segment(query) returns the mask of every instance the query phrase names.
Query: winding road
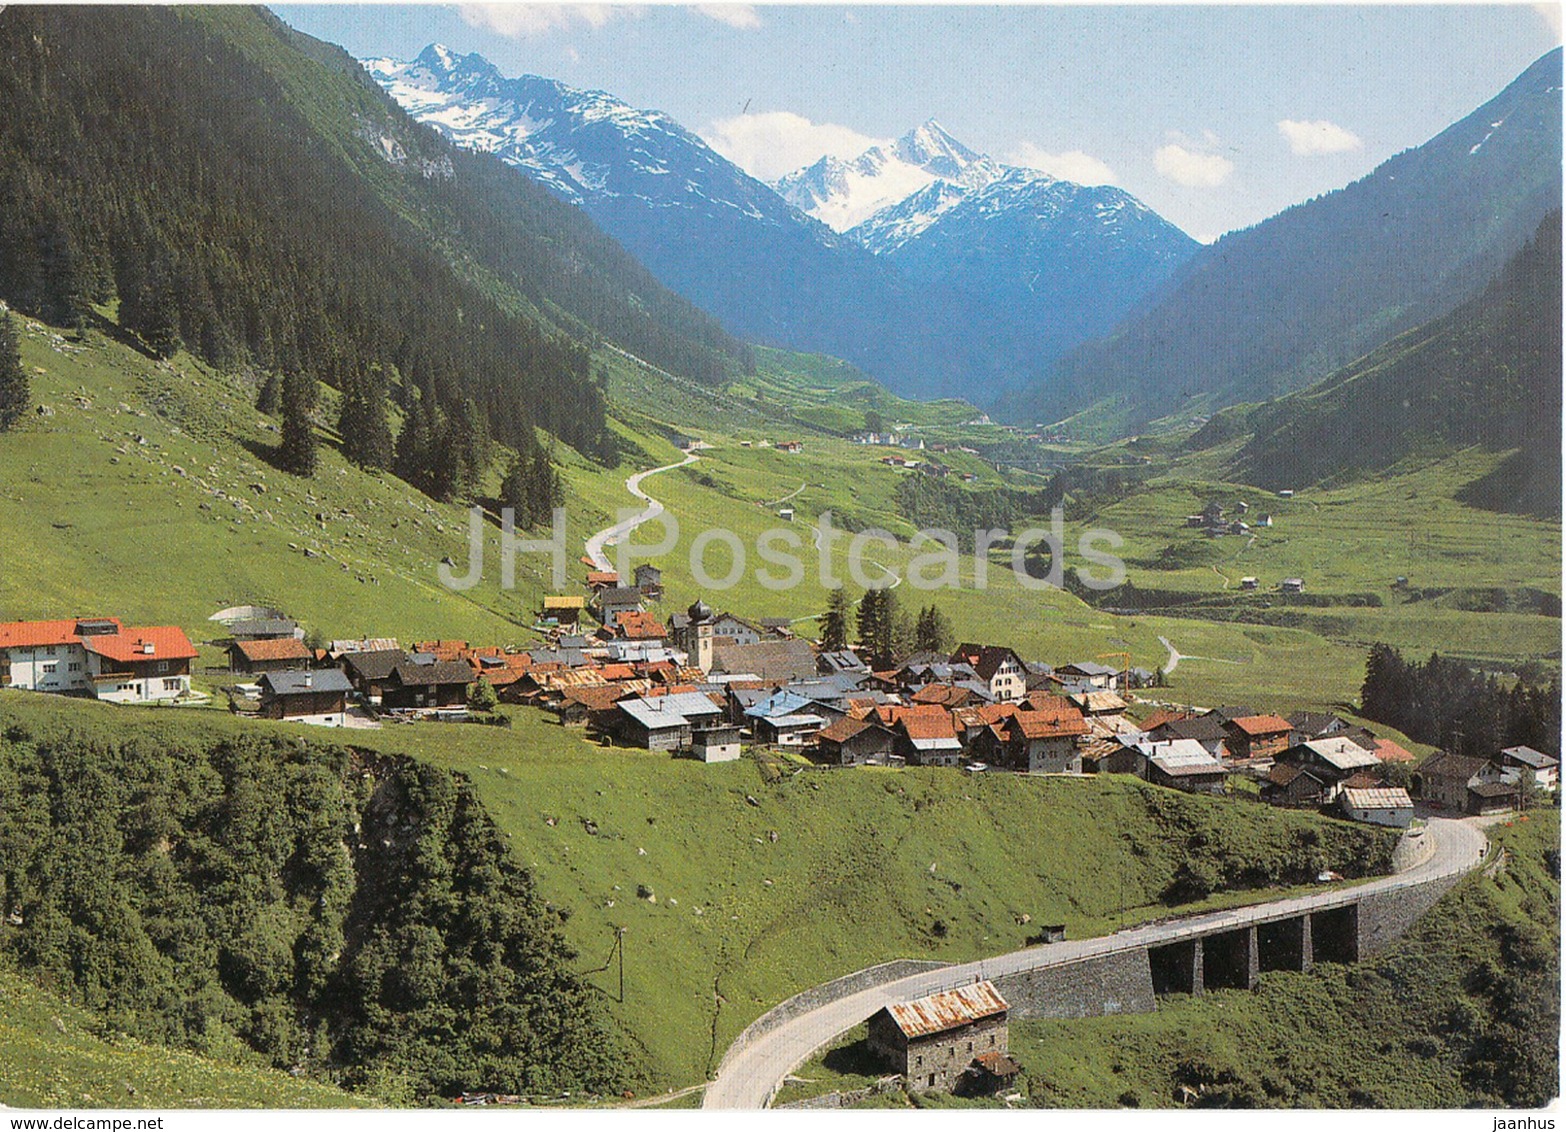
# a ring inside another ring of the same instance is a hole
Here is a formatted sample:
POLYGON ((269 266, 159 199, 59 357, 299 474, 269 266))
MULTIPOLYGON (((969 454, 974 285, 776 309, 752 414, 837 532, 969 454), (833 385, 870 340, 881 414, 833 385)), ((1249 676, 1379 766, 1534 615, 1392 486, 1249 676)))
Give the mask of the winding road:
POLYGON ((1044 945, 972 963, 954 965, 888 981, 843 996, 755 1034, 749 1030, 728 1049, 716 1077, 704 1093, 703 1109, 757 1109, 767 1107, 785 1077, 819 1050, 890 1003, 909 1000, 984 978, 995 978, 1247 926, 1253 922, 1333 907, 1376 893, 1440 881, 1472 870, 1483 858, 1489 842, 1475 820, 1432 818, 1423 836, 1434 845, 1427 856, 1403 871, 1348 888, 1129 928, 1104 937, 1044 945))
POLYGON ((646 508, 633 517, 623 520, 592 535, 585 541, 585 554, 599 571, 608 571, 614 569, 605 551, 605 547, 614 545, 641 525, 662 514, 665 510, 664 505, 641 490, 640 485, 648 477, 692 464, 699 459, 698 453, 692 450, 682 461, 636 473, 625 480, 625 488, 631 495, 647 504, 646 508))

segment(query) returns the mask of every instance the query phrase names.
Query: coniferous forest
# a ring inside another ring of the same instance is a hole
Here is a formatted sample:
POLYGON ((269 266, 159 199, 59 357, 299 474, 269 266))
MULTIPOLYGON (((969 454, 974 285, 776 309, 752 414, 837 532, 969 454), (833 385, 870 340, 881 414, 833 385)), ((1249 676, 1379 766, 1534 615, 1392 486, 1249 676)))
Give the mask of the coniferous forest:
MULTIPOLYGON (((94 306, 118 301, 118 323, 155 356, 184 348, 217 367, 251 366, 259 376, 303 374, 343 391, 368 433, 349 455, 370 467, 393 463, 380 406, 389 398, 430 434, 426 447, 447 452, 463 427, 532 455, 538 426, 593 458, 613 457, 601 379, 589 366, 589 347, 603 334, 663 367, 706 381, 749 363, 747 351, 694 307, 668 292, 582 215, 490 157, 460 152, 406 117, 342 52, 288 30, 267 13, 249 9, 11 9, 0 19, 0 296, 28 314, 65 327, 91 321, 94 306)), ((469 475, 424 466, 416 477, 443 494, 469 475)))

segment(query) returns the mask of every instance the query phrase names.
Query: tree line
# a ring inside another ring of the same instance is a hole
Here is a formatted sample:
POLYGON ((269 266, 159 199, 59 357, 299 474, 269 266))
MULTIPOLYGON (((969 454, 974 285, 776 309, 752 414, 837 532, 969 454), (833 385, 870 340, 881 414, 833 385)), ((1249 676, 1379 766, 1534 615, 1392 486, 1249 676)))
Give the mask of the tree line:
POLYGON ((613 459, 618 447, 606 423, 603 374, 593 373, 588 346, 607 331, 662 366, 714 381, 749 356, 709 318, 658 286, 633 259, 582 217, 494 159, 461 153, 405 116, 345 55, 306 56, 281 22, 257 11, 11 9, 0 15, 0 200, 0 295, 29 315, 69 328, 94 322, 103 308, 149 353, 163 359, 182 349, 219 368, 248 367, 263 375, 260 401, 275 404, 286 425, 279 463, 304 476, 314 467, 315 382, 341 392, 344 452, 363 467, 394 469, 439 498, 471 489, 476 452, 496 441, 531 459, 539 427, 595 460, 613 459), (412 423, 411 435, 392 438, 386 419, 397 409, 412 423), (373 148, 378 143, 402 154, 391 161, 373 148))
POLYGON ((917 652, 948 653, 955 645, 953 627, 947 615, 932 603, 913 613, 900 606, 895 590, 889 587, 873 588, 863 594, 856 607, 842 586, 830 591, 827 608, 820 621, 820 644, 823 651, 839 651, 849 648, 851 634, 857 633, 857 649, 862 660, 878 671, 888 669, 917 652))
POLYGON ((1435 652, 1424 662, 1406 660, 1396 648, 1378 642, 1369 652, 1361 694, 1361 715, 1396 728, 1414 740, 1460 754, 1490 758, 1506 746, 1525 745, 1548 754, 1560 755, 1561 685, 1558 677, 1545 684, 1529 683, 1519 679, 1509 684, 1435 652))

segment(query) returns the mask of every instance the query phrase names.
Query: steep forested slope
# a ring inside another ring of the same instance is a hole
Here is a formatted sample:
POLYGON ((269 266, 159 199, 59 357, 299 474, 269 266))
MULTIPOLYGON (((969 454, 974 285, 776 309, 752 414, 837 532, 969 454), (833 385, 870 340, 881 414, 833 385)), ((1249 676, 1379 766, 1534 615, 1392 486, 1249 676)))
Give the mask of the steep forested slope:
POLYGON ((582 343, 600 332, 668 368, 710 380, 747 361, 744 349, 688 303, 669 293, 583 215, 511 174, 496 160, 458 151, 405 116, 342 52, 293 33, 266 12, 250 9, 10 8, 0 16, 0 285, 0 298, 59 324, 83 319, 93 303, 119 299, 119 320, 157 354, 184 345, 216 365, 250 363, 265 371, 304 371, 340 387, 366 382, 375 396, 415 397, 456 417, 472 402, 493 437, 525 449, 537 424, 587 453, 609 448, 602 394, 582 343))
POLYGON ((464 779, 427 765, 271 734, 217 733, 139 719, 135 729, 109 725, 106 717, 32 715, 0 705, 0 901, 9 919, 0 929, 0 952, 21 970, 97 1014, 110 1030, 230 1059, 248 1049, 252 1060, 371 1090, 387 1101, 446 1096, 465 1088, 517 1092, 576 1087, 602 1091, 617 1086, 626 1070, 588 988, 574 975, 557 913, 543 901, 464 779))
POLYGON ((1562 315, 1561 268, 1561 213, 1557 209, 1484 292, 1450 314, 1407 333, 1312 388, 1248 410, 1231 410, 1192 438, 1193 449, 1239 431, 1253 434, 1232 462, 1235 479, 1269 488, 1301 486, 1384 470, 1412 453, 1440 454, 1469 444, 1518 453, 1470 493, 1473 501, 1495 509, 1559 516, 1560 510, 1562 315))

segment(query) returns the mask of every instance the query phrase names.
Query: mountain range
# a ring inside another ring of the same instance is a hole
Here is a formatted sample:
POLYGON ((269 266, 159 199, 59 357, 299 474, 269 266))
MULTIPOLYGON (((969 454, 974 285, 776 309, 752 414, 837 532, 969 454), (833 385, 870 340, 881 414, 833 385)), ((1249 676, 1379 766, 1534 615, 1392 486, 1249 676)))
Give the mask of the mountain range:
POLYGON ((1307 386, 1392 338, 1451 309, 1483 288, 1562 199, 1562 54, 1559 47, 1537 60, 1497 96, 1423 145, 1399 153, 1357 181, 1206 246, 1111 334, 1037 370, 1026 392, 1010 399, 1005 411, 1016 420, 1051 421, 1092 407, 1105 433, 1129 433, 1164 415, 1202 415, 1222 405, 1259 399, 1307 386))
POLYGON ((666 114, 633 108, 603 92, 582 91, 536 76, 505 77, 487 60, 432 44, 411 61, 367 59, 364 67, 407 111, 461 145, 494 153, 594 218, 668 285, 717 317, 730 332, 756 341, 842 356, 907 396, 959 395, 987 404, 1038 364, 1110 328, 1196 249, 1195 241, 1119 190, 1071 185, 1035 171, 1011 169, 969 149, 931 121, 847 164, 826 159, 772 187, 747 174, 666 114))

